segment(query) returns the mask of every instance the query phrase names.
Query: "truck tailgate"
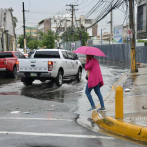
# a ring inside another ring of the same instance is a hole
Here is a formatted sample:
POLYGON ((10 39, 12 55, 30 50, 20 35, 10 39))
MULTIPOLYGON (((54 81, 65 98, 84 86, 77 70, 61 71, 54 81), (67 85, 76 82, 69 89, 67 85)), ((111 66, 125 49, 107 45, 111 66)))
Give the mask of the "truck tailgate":
POLYGON ((22 72, 20 71, 25 72, 23 71, 28 72, 36 72, 34 71, 39 72, 47 72, 48 70, 48 59, 21 59, 17 60, 19 61, 19 71, 22 72))

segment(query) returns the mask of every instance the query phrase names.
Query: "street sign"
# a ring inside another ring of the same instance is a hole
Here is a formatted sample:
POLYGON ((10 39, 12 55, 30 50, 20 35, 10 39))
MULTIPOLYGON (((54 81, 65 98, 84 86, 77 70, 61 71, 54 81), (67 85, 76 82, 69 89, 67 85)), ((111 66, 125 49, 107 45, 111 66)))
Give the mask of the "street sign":
POLYGON ((130 38, 132 38, 133 37, 132 32, 132 30, 130 28, 127 32, 127 36, 130 38))

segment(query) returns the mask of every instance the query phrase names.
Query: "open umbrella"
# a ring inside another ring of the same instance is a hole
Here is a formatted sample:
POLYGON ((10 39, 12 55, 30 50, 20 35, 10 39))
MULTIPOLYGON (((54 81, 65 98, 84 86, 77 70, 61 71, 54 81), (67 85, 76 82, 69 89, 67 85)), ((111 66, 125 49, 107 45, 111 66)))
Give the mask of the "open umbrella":
POLYGON ((103 56, 106 57, 106 55, 99 49, 95 47, 83 46, 80 47, 73 52, 76 53, 89 55, 99 56, 103 56))

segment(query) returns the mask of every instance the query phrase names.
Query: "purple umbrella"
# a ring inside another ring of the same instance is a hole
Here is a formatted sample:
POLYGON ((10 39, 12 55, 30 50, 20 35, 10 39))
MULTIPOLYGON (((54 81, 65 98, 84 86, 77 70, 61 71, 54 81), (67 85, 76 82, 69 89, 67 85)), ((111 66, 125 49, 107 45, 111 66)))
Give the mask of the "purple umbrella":
POLYGON ((99 49, 95 47, 83 46, 80 47, 73 52, 76 53, 89 55, 99 56, 103 56, 106 57, 106 55, 99 49))

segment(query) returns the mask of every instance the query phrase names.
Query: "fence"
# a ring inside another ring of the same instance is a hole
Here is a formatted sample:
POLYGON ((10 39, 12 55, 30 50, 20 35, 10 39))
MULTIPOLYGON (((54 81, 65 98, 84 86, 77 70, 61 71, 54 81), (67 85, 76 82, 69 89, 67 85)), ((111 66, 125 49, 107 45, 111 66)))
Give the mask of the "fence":
MULTIPOLYGON (((93 46, 98 48, 102 50, 106 56, 107 57, 98 57, 98 59, 101 59, 111 61, 117 62, 128 63, 130 64, 131 62, 131 53, 130 44, 126 43, 124 44, 115 44, 99 45, 94 45, 93 46)), ((136 47, 136 62, 143 63, 147 63, 147 46, 140 46, 136 47)), ((71 42, 65 42, 67 43, 63 43, 63 48, 67 50, 71 50, 71 42)), ((75 49, 76 49, 81 46, 81 41, 75 41, 75 49)), ((90 46, 92 45, 92 42, 90 41, 90 45, 88 43, 88 46, 90 46)))
MULTIPOLYGON (((67 43, 63 43, 63 48, 67 50, 71 51, 71 42, 65 42, 67 43)), ((81 41, 77 41, 73 42, 75 43, 75 49, 76 49, 81 46, 81 41)))
MULTIPOLYGON (((131 63, 131 53, 130 44, 111 44, 107 45, 94 45, 94 47, 96 47, 102 50, 107 57, 97 57, 100 59, 112 61, 119 62, 127 63, 131 63)), ((136 62, 143 63, 147 63, 147 46, 137 46, 135 52, 136 50, 136 62)))
POLYGON ((102 59, 112 61, 119 62, 130 63, 131 59, 129 58, 131 57, 130 54, 130 45, 128 44, 110 44, 106 45, 94 45, 94 47, 96 47, 102 50, 103 52, 106 56, 107 57, 99 57, 97 58, 102 59))

